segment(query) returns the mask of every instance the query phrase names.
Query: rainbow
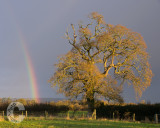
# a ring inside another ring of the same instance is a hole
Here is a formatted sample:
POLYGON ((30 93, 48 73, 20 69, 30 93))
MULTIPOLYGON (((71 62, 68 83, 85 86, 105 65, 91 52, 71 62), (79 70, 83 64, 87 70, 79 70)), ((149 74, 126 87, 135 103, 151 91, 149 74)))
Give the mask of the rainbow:
POLYGON ((24 54, 25 61, 28 73, 29 80, 31 92, 32 94, 32 98, 34 98, 36 102, 38 102, 39 104, 40 100, 39 99, 38 86, 36 77, 33 64, 32 65, 32 60, 29 53, 26 43, 25 39, 21 31, 20 30, 19 28, 18 33, 19 37, 19 41, 22 47, 24 54))
POLYGON ((7 3, 7 6, 13 21, 15 24, 16 29, 17 33, 17 36, 19 40, 19 42, 22 48, 24 55, 26 67, 27 69, 29 82, 30 90, 32 96, 31 98, 35 99, 35 101, 39 103, 40 101, 39 96, 38 85, 34 69, 34 66, 33 66, 31 57, 29 53, 29 51, 26 44, 27 44, 24 36, 21 30, 13 10, 11 5, 8 1, 7 3))

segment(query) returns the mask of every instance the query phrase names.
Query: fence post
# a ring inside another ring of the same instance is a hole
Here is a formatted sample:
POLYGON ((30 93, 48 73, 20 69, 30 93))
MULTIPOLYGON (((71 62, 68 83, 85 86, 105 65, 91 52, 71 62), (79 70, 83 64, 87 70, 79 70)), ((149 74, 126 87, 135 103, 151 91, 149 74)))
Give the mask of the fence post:
POLYGON ((4 112, 3 110, 2 114, 3 120, 4 118, 4 112))
POLYGON ((94 111, 92 115, 92 119, 95 119, 96 121, 96 109, 94 109, 94 111))
POLYGON ((45 109, 45 119, 47 119, 48 115, 48 113, 45 109))
POLYGON ((155 114, 155 123, 158 123, 158 114, 155 114))
POLYGON ((45 119, 47 119, 48 114, 46 110, 45 109, 44 115, 45 113, 45 119))
POLYGON ((114 119, 114 115, 115 115, 113 111, 113 121, 114 119))
POLYGON ((133 115, 133 120, 135 123, 135 112, 133 115))
POLYGON ((26 119, 27 117, 27 110, 26 112, 26 119))
POLYGON ((95 110, 95 121, 96 119, 96 108, 95 110))
POLYGON ((67 119, 69 120, 70 119, 69 112, 68 110, 67 115, 67 119))
POLYGON ((83 113, 83 120, 84 118, 84 111, 83 113))

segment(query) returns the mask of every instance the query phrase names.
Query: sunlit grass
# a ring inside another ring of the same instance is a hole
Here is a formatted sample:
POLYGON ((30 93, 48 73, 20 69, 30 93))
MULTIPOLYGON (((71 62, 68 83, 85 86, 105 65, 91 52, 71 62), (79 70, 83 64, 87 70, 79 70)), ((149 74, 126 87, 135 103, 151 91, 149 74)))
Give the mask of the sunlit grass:
POLYGON ((53 120, 26 120, 22 122, 17 124, 6 121, 1 121, 0 124, 0 128, 136 128, 159 128, 160 126, 160 124, 155 124, 139 123, 129 122, 115 121, 111 121, 91 120, 64 120, 60 119, 60 120, 55 119, 53 120))

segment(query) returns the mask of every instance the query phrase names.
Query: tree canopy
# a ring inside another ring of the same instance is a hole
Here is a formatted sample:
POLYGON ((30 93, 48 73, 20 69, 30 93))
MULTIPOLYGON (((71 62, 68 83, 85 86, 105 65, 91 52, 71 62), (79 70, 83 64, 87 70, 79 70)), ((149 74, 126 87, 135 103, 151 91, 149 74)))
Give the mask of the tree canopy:
POLYGON ((98 96, 109 98, 113 98, 119 96, 120 91, 125 83, 129 85, 133 85, 137 97, 140 97, 145 89, 150 86, 151 81, 152 77, 152 71, 149 62, 149 56, 146 50, 147 46, 143 38, 140 34, 129 29, 124 26, 120 25, 115 25, 107 24, 104 20, 103 16, 97 13, 98 12, 94 12, 89 15, 90 23, 85 25, 79 24, 77 28, 75 25, 71 24, 72 31, 66 31, 65 36, 72 48, 68 53, 64 55, 59 57, 59 63, 55 64, 56 68, 54 75, 50 79, 49 81, 53 87, 54 86, 58 85, 58 91, 68 97, 73 98, 80 96, 87 99, 88 103, 93 105, 95 97, 98 96))

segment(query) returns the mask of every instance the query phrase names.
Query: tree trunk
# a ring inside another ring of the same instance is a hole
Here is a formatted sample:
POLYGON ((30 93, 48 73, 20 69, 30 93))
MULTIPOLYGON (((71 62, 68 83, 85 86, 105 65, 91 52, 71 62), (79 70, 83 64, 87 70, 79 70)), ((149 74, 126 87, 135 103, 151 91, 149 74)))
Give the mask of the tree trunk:
POLYGON ((91 98, 87 98, 88 110, 88 116, 91 117, 92 117, 92 116, 94 109, 94 98, 90 99, 91 98))

